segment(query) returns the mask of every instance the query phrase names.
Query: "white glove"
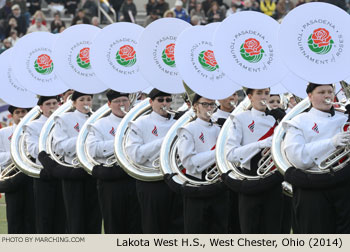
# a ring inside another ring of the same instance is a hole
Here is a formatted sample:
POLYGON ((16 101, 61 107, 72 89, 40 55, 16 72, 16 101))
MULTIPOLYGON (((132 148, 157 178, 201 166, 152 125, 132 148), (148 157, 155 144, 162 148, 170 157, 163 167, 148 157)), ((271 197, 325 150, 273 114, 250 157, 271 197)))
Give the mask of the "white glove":
POLYGON ((272 136, 269 137, 263 140, 259 141, 258 142, 258 147, 261 149, 268 148, 272 146, 272 136))
POLYGON ((332 141, 331 139, 333 145, 335 146, 333 147, 344 146, 350 143, 350 133, 348 132, 342 132, 340 133, 339 133, 332 137, 332 141))

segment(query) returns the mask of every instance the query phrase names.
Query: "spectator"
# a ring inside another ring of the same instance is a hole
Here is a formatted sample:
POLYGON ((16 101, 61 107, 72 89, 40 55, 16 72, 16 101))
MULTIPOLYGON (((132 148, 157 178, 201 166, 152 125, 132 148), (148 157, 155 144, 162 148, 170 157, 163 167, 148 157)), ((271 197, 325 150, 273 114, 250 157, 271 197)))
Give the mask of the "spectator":
POLYGON ((77 7, 78 9, 78 5, 80 2, 80 0, 66 0, 65 2, 66 14, 68 14, 72 16, 74 16, 76 12, 77 7))
POLYGON ((259 4, 254 0, 245 0, 244 3, 244 9, 242 10, 248 11, 246 10, 254 11, 258 11, 259 9, 259 4))
POLYGON ((213 0, 204 0, 202 3, 202 7, 205 13, 206 15, 211 7, 213 0))
POLYGON ((175 18, 175 12, 171 10, 167 10, 167 12, 166 10, 163 16, 164 18, 167 17, 171 17, 175 18))
POLYGON ((148 2, 145 6, 147 16, 150 16, 152 11, 155 10, 156 10, 157 2, 156 0, 148 0, 148 2))
POLYGON ((60 17, 60 13, 58 12, 57 11, 54 15, 54 19, 51 23, 50 28, 51 26, 51 32, 57 34, 55 33, 59 33, 61 27, 65 27, 66 26, 64 21, 62 21, 60 17))
POLYGON ((11 44, 11 46, 12 48, 19 39, 18 35, 17 30, 11 30, 10 32, 10 36, 7 38, 10 42, 11 44))
POLYGON ((295 7, 294 3, 290 0, 279 0, 276 7, 276 19, 278 19, 278 20, 282 18, 290 11, 295 7))
POLYGON ((191 17, 191 23, 193 26, 200 25, 201 25, 200 20, 200 18, 198 16, 194 15, 192 16, 191 17))
POLYGON ((61 15, 63 15, 65 11, 64 6, 65 0, 46 0, 46 1, 48 5, 48 7, 52 13, 56 13, 57 11, 60 12, 61 15))
POLYGON ((27 5, 27 1, 25 0, 12 0, 12 5, 18 4, 20 8, 21 12, 25 18, 27 27, 29 26, 31 15, 28 11, 27 5))
POLYGON ((165 13, 168 9, 169 11, 169 4, 164 0, 158 0, 158 2, 156 6, 157 13, 160 17, 164 16, 165 13))
POLYGON ((18 35, 18 27, 17 20, 13 17, 11 17, 8 22, 7 27, 5 32, 5 36, 8 37, 10 36, 10 33, 12 30, 16 30, 18 35))
POLYGON ((144 23, 144 27, 145 27, 154 21, 158 19, 159 19, 159 17, 156 11, 157 10, 151 10, 149 17, 148 15, 144 23))
POLYGON ((0 54, 4 52, 6 50, 10 48, 11 48, 11 43, 8 39, 4 39, 3 41, 3 45, 0 50, 0 54))
POLYGON ((244 5, 243 6, 244 1, 242 0, 232 0, 231 3, 232 3, 237 7, 237 11, 239 9, 243 9, 244 5))
POLYGON ((125 1, 121 8, 121 12, 122 14, 121 19, 126 22, 131 22, 135 23, 135 19, 137 12, 136 6, 133 2, 133 0, 125 0, 125 1))
POLYGON ((197 2, 197 0, 190 0, 188 8, 188 13, 191 13, 192 10, 196 8, 197 2))
POLYGON ((32 25, 35 24, 35 20, 36 18, 40 18, 42 20, 42 24, 46 26, 47 25, 46 20, 46 18, 44 14, 41 10, 38 10, 38 12, 37 10, 33 16, 32 22, 31 23, 32 25))
POLYGON ((18 33, 19 37, 21 37, 26 34, 27 30, 27 23, 25 18, 24 15, 21 14, 21 10, 19 6, 19 5, 16 4, 12 6, 11 11, 12 9, 12 13, 9 17, 9 19, 14 18, 15 18, 17 22, 17 26, 16 29, 18 33))
POLYGON ((175 6, 172 10, 174 11, 175 15, 175 17, 183 20, 189 23, 190 23, 190 18, 185 8, 183 8, 183 2, 180 0, 176 0, 175 5, 175 6))
POLYGON ((124 1, 125 0, 111 0, 109 1, 112 6, 114 9, 116 13, 117 17, 117 22, 119 21, 120 17, 120 10, 122 5, 124 1))
POLYGON ((93 16, 97 16, 98 14, 98 7, 95 1, 96 0, 86 0, 83 6, 82 7, 84 10, 86 18, 87 16, 90 20, 93 16))
POLYGON ((97 16, 93 16, 95 17, 92 17, 91 23, 92 25, 97 27, 100 28, 101 28, 100 25, 99 18, 97 16))
POLYGON ((27 34, 34 32, 49 32, 48 28, 44 25, 43 26, 42 19, 40 18, 36 18, 35 20, 35 24, 31 25, 28 29, 27 34))
POLYGON ((192 22, 192 18, 193 16, 197 16, 198 20, 199 18, 199 23, 201 24, 205 24, 207 23, 207 19, 204 11, 202 7, 202 3, 200 2, 199 1, 196 5, 196 8, 191 10, 190 14, 191 18, 191 24, 192 22))
POLYGON ((215 1, 211 3, 213 4, 212 5, 210 9, 207 14, 208 19, 208 23, 217 22, 219 22, 223 20, 225 16, 224 15, 223 11, 220 8, 217 2, 215 1))
POLYGON ((276 0, 260 0, 260 11, 269 16, 274 17, 276 8, 276 0))
POLYGON ((6 1, 3 7, 1 7, 0 12, 0 21, 3 20, 8 20, 8 18, 11 14, 12 13, 11 6, 12 8, 12 4, 11 0, 6 0, 6 1))
POLYGON ((33 15, 34 15, 35 12, 39 10, 41 10, 41 0, 27 0, 28 8, 30 14, 33 15))
POLYGON ((90 24, 90 20, 85 16, 85 13, 83 9, 79 9, 77 15, 73 18, 72 23, 72 25, 81 24, 90 24))

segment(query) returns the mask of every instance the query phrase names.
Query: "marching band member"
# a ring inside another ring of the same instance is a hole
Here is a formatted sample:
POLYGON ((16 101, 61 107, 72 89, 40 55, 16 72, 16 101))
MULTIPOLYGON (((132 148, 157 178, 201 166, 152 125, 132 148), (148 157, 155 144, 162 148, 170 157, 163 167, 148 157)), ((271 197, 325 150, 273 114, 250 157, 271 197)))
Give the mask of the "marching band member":
MULTIPOLYGON (((104 223, 104 227, 105 233, 141 233, 140 209, 136 194, 135 179, 127 175, 119 165, 113 165, 113 167, 106 167, 102 166, 95 166, 92 171, 92 176, 98 180, 98 184, 99 200, 101 207, 104 223)), ((92 125, 89 125, 89 134, 86 141, 91 156, 101 163, 106 164, 108 157, 114 155, 114 140, 116 130, 125 114, 125 111, 129 111, 130 106, 129 93, 122 93, 110 90, 106 94, 108 101, 108 105, 111 109, 111 114, 99 120, 92 125), (123 106, 124 110, 121 109, 123 106)))
MULTIPOLYGON (((30 234, 35 233, 35 217, 33 187, 33 179, 21 172, 15 176, 0 183, 0 188, 1 192, 5 192, 6 214, 9 234, 30 234)), ((21 108, 10 105, 8 109, 13 119, 14 124, 13 125, 0 130, 0 164, 1 168, 4 168, 11 163, 10 142, 15 128, 20 121, 27 113, 29 109, 21 108)))
POLYGON ((278 94, 270 94, 270 96, 267 102, 268 102, 268 105, 270 109, 275 109, 282 108, 281 99, 280 95, 278 94))
POLYGON ((231 95, 224 99, 218 100, 218 101, 220 105, 216 111, 213 115, 211 119, 215 122, 216 122, 221 126, 222 126, 233 110, 238 103, 238 95, 236 91, 235 93, 231 95))
MULTIPOLYGON (((322 85, 311 83, 307 86, 306 91, 310 100, 312 107, 309 111, 295 116, 292 120, 285 122, 283 126, 286 130, 285 144, 284 148, 288 159, 295 168, 303 170, 319 170, 318 165, 339 147, 349 144, 350 138, 350 131, 342 132, 344 125, 349 118, 343 114, 334 111, 333 105, 326 102, 327 100, 334 101, 334 89, 332 85, 322 85)), ((319 186, 315 188, 304 188, 293 186, 293 204, 298 230, 302 233, 350 233, 350 182, 349 175, 336 175, 342 172, 347 172, 348 166, 332 175, 330 173, 327 182, 332 181, 332 185, 323 185, 321 180, 309 182, 319 186)))
MULTIPOLYGON (((206 170, 212 168, 215 164, 215 144, 220 131, 219 127, 211 122, 211 112, 216 109, 216 104, 214 100, 208 99, 196 94, 192 100, 193 108, 197 116, 196 120, 191 122, 185 126, 178 129, 177 134, 179 136, 178 147, 178 153, 181 161, 186 171, 186 175, 195 180, 204 181, 205 179, 206 170)), ((227 233, 228 229, 228 211, 229 207, 228 196, 228 191, 221 191, 213 195, 200 197, 195 197, 184 195, 184 227, 185 233, 227 233)))
MULTIPOLYGON (((129 123, 130 133, 126 145, 126 151, 129 157, 135 162, 143 166, 153 167, 153 162, 158 158, 163 139, 166 134, 175 121, 164 109, 169 109, 172 101, 171 94, 163 92, 157 89, 153 89, 149 94, 150 102, 153 111, 148 115, 143 116, 134 121, 129 123)), ((182 212, 181 206, 177 203, 178 197, 168 187, 164 181, 147 182, 136 180, 136 190, 141 209, 141 213, 142 229, 143 233, 175 233, 182 232, 181 227, 182 223, 177 223, 181 218, 177 218, 182 212)))
MULTIPOLYGON (((34 195, 36 218, 36 225, 37 233, 42 234, 65 233, 65 216, 62 193, 61 181, 56 179, 34 178, 33 181, 34 195)), ((41 96, 38 101, 37 105, 39 105, 42 112, 41 116, 37 119, 23 126, 27 150, 31 157, 34 158, 36 163, 40 164, 38 157, 38 142, 41 130, 48 117, 58 108, 59 96, 41 96)))
MULTIPOLYGON (((62 175, 63 179, 62 185, 63 189, 63 195, 66 211, 68 233, 101 233, 102 220, 98 203, 98 198, 96 186, 96 180, 87 174, 81 167, 77 168, 62 169, 65 173, 68 169, 70 173, 62 175)), ((72 164, 73 159, 76 155, 76 142, 80 129, 86 121, 89 116, 92 103, 92 99, 93 95, 78 92, 74 91, 72 95, 73 106, 77 109, 73 112, 68 112, 55 118, 55 124, 53 138, 54 149, 56 153, 63 156, 66 163, 72 164)))
MULTIPOLYGON (((261 157, 261 151, 266 148, 271 148, 273 130, 277 124, 275 118, 280 119, 283 117, 278 112, 272 116, 265 113, 267 109, 266 103, 270 95, 270 88, 260 89, 252 89, 248 88, 246 93, 251 102, 252 107, 251 110, 245 111, 234 116, 232 125, 227 143, 227 161, 240 163, 242 172, 248 175, 257 176, 257 164, 261 157)), ((280 183, 277 183, 266 190, 253 193, 238 192, 239 204, 239 220, 242 233, 279 233, 281 229, 282 205, 282 191, 280 183)))
MULTIPOLYGON (((238 94, 236 91, 235 93, 224 99, 218 100, 218 101, 220 105, 216 112, 213 114, 212 119, 214 121, 221 127, 225 122, 226 120, 237 105, 238 103, 238 94)), ((237 234, 241 233, 238 215, 239 217, 238 208, 238 194, 232 190, 229 190, 229 220, 228 233, 233 233, 237 234)))

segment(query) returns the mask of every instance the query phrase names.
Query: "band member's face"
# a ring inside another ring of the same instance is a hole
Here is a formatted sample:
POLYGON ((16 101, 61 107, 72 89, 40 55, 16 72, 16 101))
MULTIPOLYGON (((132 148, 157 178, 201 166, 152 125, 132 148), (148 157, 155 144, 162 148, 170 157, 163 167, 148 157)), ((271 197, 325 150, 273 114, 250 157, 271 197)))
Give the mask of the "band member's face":
POLYGON ((227 112, 231 112, 234 108, 234 107, 238 102, 238 97, 237 93, 234 93, 234 94, 224 99, 220 100, 219 101, 220 105, 220 109, 227 112))
POLYGON ((129 97, 123 96, 113 99, 110 103, 109 101, 108 104, 111 109, 112 113, 116 116, 121 118, 125 115, 121 109, 121 107, 124 107, 124 111, 128 112, 130 107, 130 102, 128 98, 129 97))
POLYGON ((20 122, 20 118, 21 119, 26 115, 28 111, 26 109, 20 108, 16 108, 18 109, 15 109, 12 115, 13 120, 15 124, 17 124, 20 122))
POLYGON ((70 95, 75 91, 72 90, 71 90, 67 91, 67 92, 63 94, 63 101, 64 103, 68 100, 67 99, 69 96, 70 95))
POLYGON ((271 95, 269 99, 268 100, 268 104, 270 108, 270 109, 274 109, 281 108, 281 101, 280 96, 274 95, 272 97, 271 95))
POLYGON ((264 89, 254 89, 252 93, 247 95, 250 100, 253 108, 259 111, 266 111, 267 108, 268 107, 261 102, 264 101, 267 103, 267 102, 270 97, 270 89, 268 88, 264 89))
POLYGON ((58 101, 55 99, 51 99, 46 101, 41 105, 40 104, 40 108, 44 116, 49 117, 58 107, 58 101))
POLYGON ((85 96, 80 96, 77 100, 73 102, 74 107, 80 112, 85 114, 89 112, 92 105, 92 97, 89 95, 83 95, 85 96))
POLYGON ((328 85, 323 85, 315 88, 312 92, 308 94, 308 96, 313 107, 321 111, 322 111, 326 112, 330 110, 332 106, 331 104, 327 104, 325 101, 328 99, 332 101, 334 101, 334 90, 332 86, 328 85))
POLYGON ((169 110, 171 105, 172 99, 172 97, 170 96, 158 96, 160 97, 156 97, 154 100, 150 100, 150 103, 152 107, 153 111, 164 117, 167 117, 168 115, 168 113, 163 109, 162 108, 164 107, 169 110))
POLYGON ((297 103, 294 97, 290 97, 288 105, 289 108, 293 108, 297 103))
POLYGON ((216 106, 215 100, 209 99, 202 97, 194 104, 194 109, 196 112, 197 117, 205 121, 209 121, 211 117, 210 114, 211 114, 215 111, 217 104, 216 106))

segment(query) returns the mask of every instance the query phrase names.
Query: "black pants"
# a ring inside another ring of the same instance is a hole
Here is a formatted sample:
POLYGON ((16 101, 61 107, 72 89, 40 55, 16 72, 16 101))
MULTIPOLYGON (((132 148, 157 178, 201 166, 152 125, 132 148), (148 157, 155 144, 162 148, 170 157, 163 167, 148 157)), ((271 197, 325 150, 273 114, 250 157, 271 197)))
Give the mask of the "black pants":
POLYGON ((178 195, 171 191, 164 181, 150 182, 145 182, 137 180, 136 183, 136 190, 141 209, 141 213, 142 229, 143 233, 150 234, 183 233, 183 212, 182 199, 180 195, 178 195))
POLYGON ((55 179, 48 180, 40 179, 34 179, 33 185, 34 191, 35 208, 36 216, 36 228, 38 234, 61 234, 66 233, 66 222, 65 211, 62 192, 62 184, 61 180, 55 179))
POLYGON ((188 197, 184 196, 184 227, 185 233, 196 234, 208 234, 212 233, 219 234, 228 233, 228 225, 229 203, 229 191, 225 191, 214 196, 205 198, 196 198, 188 197))
POLYGON ((15 190, 10 192, 6 192, 5 197, 6 207, 6 211, 8 227, 8 234, 35 234, 35 210, 34 205, 33 182, 33 178, 30 177, 23 174, 19 174, 15 176, 23 176, 20 183, 15 190))
POLYGON ((104 229, 106 234, 136 234, 141 233, 141 216, 139 203, 137 198, 135 180, 129 177, 124 179, 116 180, 98 180, 98 187, 99 200, 104 223, 104 229))
POLYGON ((282 189, 280 184, 275 186, 264 192, 250 195, 241 193, 239 193, 239 216, 242 234, 277 234, 281 232, 281 228, 283 205, 283 198, 282 189))
POLYGON ((293 204, 298 230, 301 233, 337 233, 350 234, 350 182, 346 182, 331 188, 310 190, 310 189, 293 188, 293 204))
POLYGON ((86 176, 85 178, 79 179, 64 179, 62 185, 63 193, 63 197, 65 205, 67 222, 67 229, 68 233, 77 234, 101 234, 102 220, 101 213, 98 201, 98 197, 97 190, 96 180, 90 176, 86 176))
POLYGON ((238 197, 238 193, 231 190, 229 190, 229 204, 228 223, 228 233, 235 234, 240 234, 241 232, 239 220, 239 216, 238 197))
MULTIPOLYGON (((293 218, 292 216, 293 212, 292 203, 292 198, 286 195, 283 195, 283 206, 282 219, 281 234, 290 234, 292 227, 292 222, 293 218)), ((295 231, 293 227, 293 232, 295 231)))

